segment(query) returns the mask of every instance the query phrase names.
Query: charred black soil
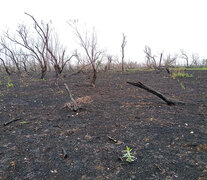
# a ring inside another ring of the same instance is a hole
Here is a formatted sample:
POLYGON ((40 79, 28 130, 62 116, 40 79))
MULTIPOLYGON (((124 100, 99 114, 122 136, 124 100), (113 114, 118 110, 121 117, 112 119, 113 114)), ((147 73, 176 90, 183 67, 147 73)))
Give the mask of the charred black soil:
POLYGON ((79 74, 59 80, 57 87, 55 78, 51 76, 42 81, 29 75, 22 78, 13 77, 9 80, 7 76, 1 75, 0 98, 0 179, 15 179, 19 180, 26 179, 55 179, 59 180, 78 179, 194 179, 207 179, 207 71, 188 71, 194 76, 189 78, 183 78, 171 79, 165 71, 142 71, 138 72, 99 72, 95 88, 89 86, 88 75, 79 74), (125 83, 128 81, 135 82, 140 81, 170 98, 185 102, 184 104, 170 106, 157 97, 143 90, 125 83), (68 85, 75 99, 79 98, 81 107, 78 112, 74 112, 64 105, 71 100, 64 87, 64 82, 68 85), (131 163, 126 162, 122 157, 127 145, 131 148, 136 160, 131 163), (13 84, 8 86, 9 81, 13 84))

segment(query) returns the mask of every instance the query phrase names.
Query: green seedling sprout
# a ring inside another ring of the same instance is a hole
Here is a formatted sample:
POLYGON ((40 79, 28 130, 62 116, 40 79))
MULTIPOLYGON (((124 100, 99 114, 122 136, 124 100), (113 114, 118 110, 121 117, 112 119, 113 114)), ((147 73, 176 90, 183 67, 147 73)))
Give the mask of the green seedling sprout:
POLYGON ((126 146, 126 150, 122 151, 124 152, 123 158, 126 158, 126 161, 130 163, 134 161, 136 158, 133 156, 131 151, 133 150, 129 148, 131 147, 126 146))
POLYGON ((10 88, 14 86, 14 84, 10 82, 7 83, 7 88, 10 88))

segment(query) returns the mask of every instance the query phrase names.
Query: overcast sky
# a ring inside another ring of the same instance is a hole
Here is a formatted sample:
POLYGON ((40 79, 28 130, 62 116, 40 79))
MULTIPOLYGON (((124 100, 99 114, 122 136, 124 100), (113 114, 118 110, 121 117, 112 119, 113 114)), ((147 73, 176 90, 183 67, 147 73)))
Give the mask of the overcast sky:
POLYGON ((57 0, 1 0, 0 23, 1 23, 0 30, 7 28, 15 29, 18 23, 25 23, 32 22, 30 18, 23 13, 26 12, 32 14, 38 21, 42 20, 46 21, 51 20, 63 43, 68 47, 69 51, 75 49, 75 39, 72 39, 72 30, 66 22, 71 19, 79 19, 79 23, 86 24, 86 27, 90 28, 94 26, 97 32, 99 44, 110 53, 117 55, 120 55, 120 47, 123 33, 127 36, 126 55, 126 59, 129 59, 133 61, 142 62, 144 61, 144 55, 143 51, 145 44, 151 47, 154 54, 162 52, 174 54, 179 52, 180 49, 183 49, 190 54, 193 53, 198 53, 202 59, 207 57, 207 16, 206 14, 207 0, 57 0))

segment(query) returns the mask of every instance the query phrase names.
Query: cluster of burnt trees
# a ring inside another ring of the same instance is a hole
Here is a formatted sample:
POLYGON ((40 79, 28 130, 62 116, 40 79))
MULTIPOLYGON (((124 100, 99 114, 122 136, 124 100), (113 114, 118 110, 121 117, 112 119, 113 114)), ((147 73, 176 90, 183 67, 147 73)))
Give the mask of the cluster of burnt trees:
MULTIPOLYGON (((91 79, 91 83, 94 87, 97 76, 98 68, 103 65, 103 59, 105 62, 104 69, 109 71, 111 68, 115 63, 117 68, 120 63, 120 68, 123 72, 127 68, 136 68, 137 63, 130 62, 126 63, 125 60, 125 47, 127 43, 125 34, 123 34, 121 45, 121 63, 118 62, 118 58, 112 55, 107 54, 105 50, 100 49, 97 42, 97 36, 94 29, 90 34, 86 31, 83 35, 77 27, 77 21, 70 21, 68 22, 78 40, 84 56, 82 56, 79 50, 75 50, 69 55, 59 40, 58 36, 53 27, 51 22, 46 23, 42 21, 38 22, 32 15, 25 13, 33 22, 33 29, 23 24, 19 24, 15 34, 10 34, 10 31, 5 31, 0 40, 0 64, 1 70, 4 70, 10 76, 13 72, 20 74, 24 71, 28 73, 31 71, 36 71, 40 70, 40 78, 43 79, 48 71, 53 70, 58 78, 65 68, 70 69, 72 68, 70 61, 73 59, 77 60, 78 72, 82 69, 87 68, 93 71, 93 76, 91 79)), ((175 66, 178 57, 185 59, 186 63, 186 66, 194 65, 198 65, 199 59, 199 55, 193 54, 190 58, 184 50, 181 50, 181 55, 169 55, 165 56, 161 52, 159 56, 153 55, 150 47, 146 46, 144 50, 146 61, 144 65, 149 68, 159 69, 165 67, 175 66)))
POLYGON ((163 67, 167 68, 170 67, 175 67, 178 59, 183 59, 185 62, 185 67, 191 67, 206 66, 207 64, 206 60, 203 60, 201 63, 200 60, 199 55, 196 53, 194 53, 190 55, 185 51, 182 49, 180 49, 180 53, 178 54, 173 54, 175 55, 167 54, 165 57, 163 52, 157 55, 152 54, 152 51, 150 47, 149 46, 145 46, 144 52, 145 54, 145 61, 146 59, 145 65, 150 68, 159 69, 160 69, 163 67))
POLYGON ((93 71, 93 75, 91 83, 94 86, 97 75, 97 69, 104 57, 107 59, 106 69, 110 69, 110 63, 112 62, 113 56, 111 55, 106 55, 106 51, 98 49, 96 32, 93 30, 92 34, 88 35, 87 30, 84 35, 80 33, 75 21, 67 22, 74 31, 74 33, 79 41, 81 47, 85 54, 84 58, 82 58, 80 53, 76 50, 69 55, 66 52, 66 50, 60 42, 57 34, 52 27, 51 22, 45 23, 42 21, 39 23, 31 14, 25 13, 33 22, 33 28, 32 30, 24 24, 20 24, 17 29, 15 34, 10 35, 9 31, 5 31, 1 38, 0 43, 0 53, 1 69, 4 69, 9 76, 14 72, 20 74, 24 71, 27 72, 40 70, 41 73, 40 78, 43 79, 49 70, 53 69, 57 77, 61 75, 66 66, 72 67, 70 65, 71 58, 75 58, 77 60, 77 64, 84 68, 89 66, 93 71))
MULTIPOLYGON (((74 57, 76 60, 78 65, 82 68, 86 68, 90 67, 93 71, 93 75, 91 83, 94 87, 96 81, 98 68, 101 64, 104 57, 107 61, 105 69, 110 71, 112 60, 115 59, 114 56, 106 54, 106 51, 99 49, 97 41, 97 36, 95 30, 89 35, 87 31, 83 35, 79 30, 76 21, 69 21, 68 23, 73 30, 75 35, 77 38, 82 49, 82 51, 85 55, 82 57, 80 53, 76 50, 69 55, 66 52, 66 50, 60 42, 57 33, 55 32, 51 22, 46 23, 42 21, 38 22, 31 14, 25 13, 33 22, 33 26, 32 30, 27 26, 23 24, 19 25, 16 31, 16 34, 12 34, 7 31, 5 31, 0 40, 0 53, 1 69, 4 69, 9 76, 14 72, 20 75, 23 71, 27 72, 40 70, 40 77, 41 79, 45 78, 46 73, 52 69, 55 73, 56 77, 60 76, 63 71, 67 66, 71 68, 70 62, 74 57)), ((123 35, 124 39, 122 45, 122 62, 124 62, 124 47, 126 43, 125 38, 127 37, 123 35)))
POLYGON ((57 34, 53 31, 55 30, 51 27, 51 23, 43 23, 45 22, 38 23, 35 18, 31 15, 27 13, 24 13, 28 16, 33 20, 34 28, 31 34, 30 28, 23 24, 20 24, 18 27, 15 35, 11 35, 8 31, 4 32, 3 36, 1 37, 0 46, 0 59, 6 71, 9 75, 13 72, 9 65, 13 64, 16 71, 20 74, 23 68, 27 72, 30 70, 36 70, 36 66, 40 67, 41 73, 41 78, 43 79, 48 71, 49 65, 52 65, 54 69, 57 76, 61 74, 63 70, 66 65, 76 54, 69 55, 71 56, 66 55, 66 50, 60 43, 57 34))

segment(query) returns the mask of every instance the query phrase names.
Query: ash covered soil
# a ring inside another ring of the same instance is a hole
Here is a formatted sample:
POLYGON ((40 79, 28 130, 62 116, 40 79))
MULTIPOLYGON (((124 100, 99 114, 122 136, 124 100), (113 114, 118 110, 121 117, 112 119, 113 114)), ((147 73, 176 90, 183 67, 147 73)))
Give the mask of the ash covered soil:
POLYGON ((187 71, 194 76, 190 78, 183 78, 171 79, 165 71, 139 71, 135 72, 99 72, 95 88, 89 86, 89 74, 79 74, 59 80, 59 86, 57 86, 55 78, 51 75, 40 81, 37 77, 27 76, 21 78, 14 76, 9 80, 7 76, 1 74, 0 97, 0 179, 14 180, 33 179, 55 179, 59 180, 78 179, 182 179, 207 179, 207 71, 187 71), (178 105, 168 106, 164 101, 140 88, 127 84, 126 81, 136 82, 140 81, 170 98, 185 102, 185 105, 178 105), (79 98, 80 111, 74 112, 64 105, 71 101, 64 86, 64 82, 68 85, 75 99, 79 98), (137 159, 131 163, 126 162, 122 157, 127 145, 137 159), (9 81, 13 83, 14 87, 7 87, 9 81), (63 157, 66 151, 68 157, 63 157))

